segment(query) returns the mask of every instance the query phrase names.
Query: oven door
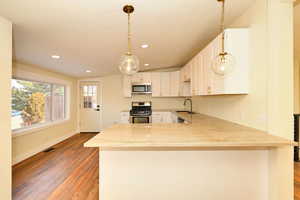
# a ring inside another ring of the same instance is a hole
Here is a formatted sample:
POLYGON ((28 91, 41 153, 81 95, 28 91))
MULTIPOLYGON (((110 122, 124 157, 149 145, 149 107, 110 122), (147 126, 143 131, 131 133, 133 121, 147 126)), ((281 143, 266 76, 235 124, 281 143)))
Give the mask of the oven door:
POLYGON ((131 116, 130 119, 131 123, 141 123, 145 124, 147 123, 151 123, 151 116, 131 116))

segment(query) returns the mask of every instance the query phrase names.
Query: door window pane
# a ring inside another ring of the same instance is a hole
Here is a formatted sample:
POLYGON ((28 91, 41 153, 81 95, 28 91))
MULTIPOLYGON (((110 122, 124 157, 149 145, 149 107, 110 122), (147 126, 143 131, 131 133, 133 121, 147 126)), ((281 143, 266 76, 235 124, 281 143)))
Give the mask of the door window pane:
POLYGON ((97 108, 97 86, 95 85, 87 85, 83 86, 83 108, 89 109, 93 108, 97 108))

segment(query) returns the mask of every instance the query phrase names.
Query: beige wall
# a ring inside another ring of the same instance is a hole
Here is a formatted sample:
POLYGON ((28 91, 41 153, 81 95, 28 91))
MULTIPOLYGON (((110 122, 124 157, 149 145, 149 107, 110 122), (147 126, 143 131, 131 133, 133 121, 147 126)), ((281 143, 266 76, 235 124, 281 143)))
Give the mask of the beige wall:
POLYGON ((294 60, 294 113, 300 113, 300 95, 299 97, 300 91, 300 70, 299 61, 296 57, 294 60))
POLYGON ((256 0, 250 8, 231 25, 231 27, 250 27, 250 60, 251 64, 250 79, 250 93, 247 95, 200 97, 194 97, 195 110, 199 112, 245 125, 270 132, 270 133, 288 138, 292 138, 293 90, 293 51, 292 36, 293 32, 292 25, 292 1, 268 0, 256 0))
POLYGON ((1 96, 0 111, 1 112, 0 117, 0 198, 4 200, 11 200, 11 136, 10 117, 11 107, 11 92, 10 85, 12 58, 12 24, 8 21, 0 17, 0 64, 0 92, 1 96))
POLYGON ((103 86, 103 127, 105 128, 110 126, 115 123, 117 123, 120 119, 120 112, 124 110, 129 110, 131 106, 131 101, 143 101, 148 100, 152 101, 153 109, 183 109, 183 98, 153 98, 145 96, 139 96, 132 98, 123 98, 122 75, 111 75, 113 76, 108 76, 100 78, 103 86))
POLYGON ((25 71, 34 73, 43 76, 50 77, 67 81, 71 82, 70 91, 70 119, 64 123, 45 128, 41 130, 35 131, 25 135, 18 136, 13 138, 12 142, 12 146, 13 162, 18 162, 29 156, 30 156, 43 150, 51 145, 55 144, 77 132, 77 127, 77 79, 57 73, 46 70, 39 67, 25 64, 17 63, 13 63, 13 72, 14 76, 18 71, 25 71))
POLYGON ((267 125, 267 82, 266 78, 267 70, 266 65, 267 67, 266 26, 266 5, 264 0, 258 1, 246 12, 233 23, 232 27, 250 27, 250 53, 251 51, 250 60, 251 64, 250 77, 251 82, 250 85, 250 91, 249 95, 235 95, 223 96, 201 97, 197 97, 193 98, 196 111, 221 118, 266 131, 267 125))

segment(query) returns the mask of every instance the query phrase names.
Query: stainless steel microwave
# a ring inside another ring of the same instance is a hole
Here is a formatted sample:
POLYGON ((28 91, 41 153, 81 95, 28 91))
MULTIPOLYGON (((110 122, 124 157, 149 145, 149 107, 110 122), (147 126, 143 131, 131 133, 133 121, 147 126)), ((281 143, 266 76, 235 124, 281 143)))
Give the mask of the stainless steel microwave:
POLYGON ((150 94, 152 93, 151 84, 152 83, 132 83, 132 94, 150 94))

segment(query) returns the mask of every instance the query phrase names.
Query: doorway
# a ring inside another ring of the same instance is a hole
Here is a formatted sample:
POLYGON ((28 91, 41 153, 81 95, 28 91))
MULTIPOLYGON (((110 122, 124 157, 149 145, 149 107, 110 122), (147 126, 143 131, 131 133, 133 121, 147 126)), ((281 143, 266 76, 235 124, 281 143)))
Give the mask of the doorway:
POLYGON ((79 124, 80 132, 100 132, 102 128, 102 90, 101 83, 96 81, 85 81, 80 83, 80 119, 79 124))

